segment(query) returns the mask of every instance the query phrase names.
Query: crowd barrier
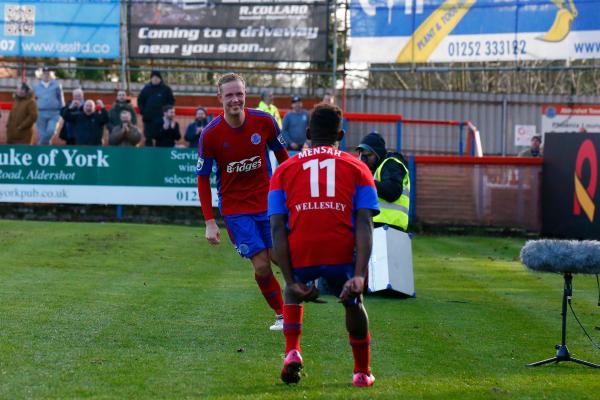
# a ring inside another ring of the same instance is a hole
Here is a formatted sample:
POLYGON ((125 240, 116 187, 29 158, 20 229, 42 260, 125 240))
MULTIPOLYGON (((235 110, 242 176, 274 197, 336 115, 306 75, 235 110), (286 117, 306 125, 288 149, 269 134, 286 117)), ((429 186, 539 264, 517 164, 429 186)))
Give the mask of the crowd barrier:
MULTIPOLYGON (((33 203, 190 206, 199 206, 195 172, 197 156, 195 149, 62 146, 22 146, 0 145, 0 203, 33 203)), ((507 157, 435 156, 412 156, 408 157, 412 184, 411 197, 411 217, 414 222, 430 225, 464 225, 519 228, 534 231, 540 231, 540 196, 542 159, 507 157)), ((215 183, 213 175, 213 207, 217 200, 215 183)))
MULTIPOLYGON (((172 206, 198 206, 199 201, 196 185, 196 175, 197 153, 195 149, 169 148, 96 147, 92 146, 49 146, 1 145, 0 150, 0 202, 11 202, 79 204, 136 205, 172 206)), ((213 206, 217 206, 216 185, 213 175, 213 206)))
MULTIPOLYGON (((401 114, 374 114, 346 112, 344 115, 343 126, 347 134, 341 144, 341 148, 345 150, 351 150, 358 145, 362 137, 372 131, 377 131, 382 134, 388 147, 407 154, 442 154, 449 155, 453 154, 479 156, 483 155, 479 131, 470 121, 426 120, 405 119, 401 114)), ((188 143, 183 138, 187 126, 193 121, 196 113, 196 107, 176 107, 176 120, 179 124, 182 137, 177 143, 177 147, 188 147, 188 143)), ((4 143, 8 113, 13 103, 0 102, 0 143, 4 143)), ((222 113, 222 109, 217 107, 206 107, 207 112, 211 118, 222 113)), ((138 128, 143 129, 141 118, 138 113, 138 128)), ((282 118, 288 110, 280 110, 282 118)), ((111 106, 107 104, 107 110, 111 106)))
MULTIPOLYGON (((464 225, 512 227, 536 231, 540 230, 540 214, 541 160, 510 157, 483 157, 478 129, 467 121, 436 121, 404 119, 401 115, 379 114, 345 113, 343 124, 348 133, 341 146, 351 152, 365 132, 378 128, 390 147, 403 152, 408 157, 413 189, 411 193, 411 219, 419 223, 435 225, 464 225), (436 147, 435 138, 417 130, 441 128, 446 131, 448 145, 436 147), (358 135, 359 123, 366 127, 358 135)), ((195 149, 185 149, 185 143, 180 141, 179 148, 167 149, 152 148, 0 146, 0 202, 61 203, 93 204, 197 206, 198 202, 194 172, 196 160, 195 149), (29 154, 30 165, 10 165, 11 150, 14 154, 29 154)), ((176 111, 182 132, 195 116, 195 107, 177 107, 176 111)), ((208 114, 215 116, 221 113, 221 108, 207 107, 208 114)), ((3 115, 10 107, 10 103, 0 103, 3 115)))

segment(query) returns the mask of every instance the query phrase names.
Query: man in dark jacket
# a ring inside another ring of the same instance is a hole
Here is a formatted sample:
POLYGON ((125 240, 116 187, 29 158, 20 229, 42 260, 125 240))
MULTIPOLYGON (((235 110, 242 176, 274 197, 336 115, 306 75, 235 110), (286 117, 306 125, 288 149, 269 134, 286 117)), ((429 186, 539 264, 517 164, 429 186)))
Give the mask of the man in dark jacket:
POLYGON ((145 146, 155 146, 155 141, 159 132, 156 130, 161 124, 163 113, 163 107, 167 105, 175 105, 175 100, 171 88, 165 84, 159 71, 152 71, 151 74, 150 82, 145 85, 138 97, 138 105, 141 112, 144 125, 145 146))
POLYGON ((174 147, 176 142, 181 139, 180 128, 178 123, 174 120, 175 114, 175 108, 171 105, 166 105, 163 109, 163 118, 157 122, 158 124, 155 128, 157 134, 155 138, 155 147, 174 147))
POLYGON ((76 145, 75 140, 75 131, 74 124, 65 120, 64 114, 70 110, 72 113, 76 111, 83 112, 83 106, 85 102, 84 93, 81 88, 75 88, 72 93, 72 98, 60 111, 60 115, 63 121, 58 123, 61 124, 58 137, 68 145, 76 145))
POLYGON ((72 123, 74 128, 75 143, 78 145, 86 145, 101 146, 103 134, 104 126, 108 121, 108 114, 101 100, 97 100, 96 104, 91 100, 87 100, 84 104, 83 109, 78 109, 75 104, 68 108, 63 114, 65 121, 72 123))
POLYGON ((363 138, 356 149, 359 153, 361 160, 367 164, 373 173, 381 210, 380 214, 373 218, 375 226, 388 225, 406 231, 408 226, 410 201, 410 180, 406 161, 401 154, 387 151, 385 141, 379 133, 371 132, 363 138))
POLYGON ((209 123, 209 119, 207 117, 206 109, 202 107, 198 107, 196 110, 195 120, 189 124, 186 130, 184 138, 189 144, 189 148, 197 148, 198 146, 199 139, 202 129, 209 123))
POLYGON ((124 110, 129 111, 131 118, 130 122, 133 126, 137 124, 137 118, 135 110, 131 102, 127 97, 127 93, 123 90, 119 90, 117 93, 116 101, 112 104, 109 113, 109 121, 107 125, 108 130, 110 134, 115 126, 120 126, 122 122, 121 119, 121 112, 124 110))

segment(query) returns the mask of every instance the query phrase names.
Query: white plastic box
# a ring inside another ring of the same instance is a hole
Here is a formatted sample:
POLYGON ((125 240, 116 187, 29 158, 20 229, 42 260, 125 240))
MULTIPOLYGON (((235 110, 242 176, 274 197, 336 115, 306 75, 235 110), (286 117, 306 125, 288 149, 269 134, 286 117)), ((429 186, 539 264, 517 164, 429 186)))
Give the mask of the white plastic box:
POLYGON ((412 241, 410 235, 402 231, 392 228, 386 227, 375 228, 373 234, 373 248, 368 267, 368 292, 375 292, 385 290, 390 290, 404 294, 408 296, 415 297, 412 255, 412 241))

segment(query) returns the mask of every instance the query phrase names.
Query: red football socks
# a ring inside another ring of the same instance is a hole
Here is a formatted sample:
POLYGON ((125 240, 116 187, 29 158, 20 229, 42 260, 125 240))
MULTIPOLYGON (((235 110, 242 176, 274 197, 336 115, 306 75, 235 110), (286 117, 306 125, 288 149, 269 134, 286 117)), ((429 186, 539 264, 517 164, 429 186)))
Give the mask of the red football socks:
POLYGON ((350 336, 349 338, 354 358, 354 374, 359 372, 369 374, 370 372, 370 348, 371 336, 369 332, 367 337, 362 339, 356 339, 350 336))
POLYGON ((273 273, 269 273, 271 274, 264 276, 260 276, 255 274, 255 279, 259 287, 261 292, 265 298, 270 307, 274 310, 277 315, 281 315, 283 312, 283 300, 281 292, 281 288, 278 282, 273 273))
POLYGON ((299 304, 286 304, 283 306, 284 326, 283 331, 285 338, 285 354, 294 349, 300 351, 300 340, 302 329, 303 305, 299 304))

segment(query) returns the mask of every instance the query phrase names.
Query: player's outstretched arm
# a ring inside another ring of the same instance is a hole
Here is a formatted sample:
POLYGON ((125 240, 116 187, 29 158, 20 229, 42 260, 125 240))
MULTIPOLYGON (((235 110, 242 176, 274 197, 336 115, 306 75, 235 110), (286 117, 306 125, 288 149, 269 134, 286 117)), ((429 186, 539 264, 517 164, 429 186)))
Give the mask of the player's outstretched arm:
POLYGON ((210 186, 210 175, 199 175, 197 180, 198 190, 201 206, 206 226, 205 237, 209 243, 215 245, 220 243, 220 232, 213 215, 212 204, 212 192, 210 186))
POLYGON ((362 294, 364 289, 364 281, 368 267, 368 263, 371 253, 372 247, 373 225, 371 209, 358 209, 356 217, 355 245, 356 249, 356 260, 354 277, 346 282, 340 295, 340 301, 345 301, 352 297, 356 297, 362 294))

